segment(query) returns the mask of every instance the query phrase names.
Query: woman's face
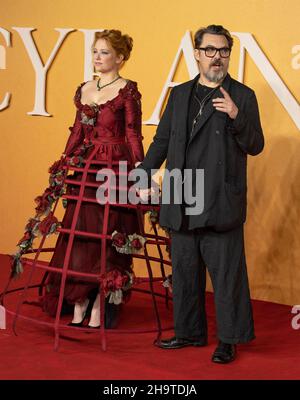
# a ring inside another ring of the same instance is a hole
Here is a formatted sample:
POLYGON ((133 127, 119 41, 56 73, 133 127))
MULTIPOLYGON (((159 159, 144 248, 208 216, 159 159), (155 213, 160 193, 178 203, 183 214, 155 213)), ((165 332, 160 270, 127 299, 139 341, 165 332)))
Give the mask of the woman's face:
POLYGON ((93 50, 93 64, 96 72, 107 73, 105 72, 117 71, 120 67, 121 63, 123 59, 123 55, 117 55, 115 50, 110 46, 109 42, 104 39, 98 39, 95 44, 93 50))

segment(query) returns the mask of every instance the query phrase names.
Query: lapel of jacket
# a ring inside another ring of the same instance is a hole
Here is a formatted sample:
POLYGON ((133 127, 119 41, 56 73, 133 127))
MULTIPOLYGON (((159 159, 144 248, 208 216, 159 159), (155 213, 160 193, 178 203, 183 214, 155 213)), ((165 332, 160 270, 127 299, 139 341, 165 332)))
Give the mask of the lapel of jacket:
MULTIPOLYGON (((202 114, 198 120, 194 128, 194 132, 192 137, 190 137, 190 133, 189 131, 189 135, 188 144, 189 144, 199 132, 203 126, 206 122, 216 110, 213 106, 212 99, 220 97, 224 97, 221 92, 219 88, 218 88, 206 104, 203 110, 202 114)), ((228 72, 221 86, 228 92, 229 90, 231 78, 228 72)))
POLYGON ((178 132, 179 134, 182 138, 182 143, 186 143, 187 139, 189 136, 187 131, 188 127, 187 126, 187 122, 189 107, 189 101, 192 90, 194 85, 198 80, 200 76, 200 74, 199 73, 196 77, 189 81, 187 83, 184 88, 185 89, 178 92, 179 97, 178 102, 178 107, 180 107, 178 111, 176 120, 179 128, 178 132))

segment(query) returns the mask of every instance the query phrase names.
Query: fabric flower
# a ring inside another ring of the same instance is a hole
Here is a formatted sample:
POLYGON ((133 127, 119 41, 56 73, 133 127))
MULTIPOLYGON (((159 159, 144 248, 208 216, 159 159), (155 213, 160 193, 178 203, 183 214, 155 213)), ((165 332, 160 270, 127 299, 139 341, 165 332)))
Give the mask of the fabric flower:
POLYGON ((73 153, 74 156, 80 156, 82 153, 82 148, 77 148, 73 153))
POLYGON ((63 163, 63 162, 60 158, 60 160, 55 161, 52 165, 48 170, 49 173, 51 174, 55 174, 61 170, 63 163))
POLYGON ((143 247, 147 239, 142 236, 135 233, 132 235, 128 235, 129 242, 130 246, 130 253, 132 253, 140 251, 143 247))
POLYGON ((123 291, 126 290, 126 291, 133 285, 133 280, 132 276, 129 271, 125 271, 125 274, 116 269, 104 273, 100 277, 101 287, 104 293, 105 297, 109 296, 109 303, 119 304, 123 302, 123 291))
POLYGON ((168 275, 164 280, 162 284, 164 286, 162 287, 168 288, 169 292, 172 293, 172 275, 168 275))
POLYGON ((94 103, 95 104, 88 105, 84 105, 81 109, 81 123, 82 123, 88 126, 93 126, 95 125, 98 109, 98 105, 94 103))
POLYGON ((149 219, 150 223, 157 224, 159 220, 159 215, 158 211, 152 209, 152 210, 146 212, 149 214, 149 219))
POLYGON ((86 105, 83 106, 82 111, 85 115, 91 119, 91 118, 95 118, 96 116, 96 110, 95 108, 91 106, 86 104, 86 105))
POLYGON ((35 198, 35 203, 36 201, 37 206, 35 209, 38 215, 40 215, 46 212, 50 205, 50 203, 48 199, 43 195, 44 196, 39 196, 35 198))
POLYGON ((12 260, 12 276, 15 277, 23 271, 21 258, 24 253, 25 255, 32 246, 34 238, 41 234, 44 235, 44 234, 48 235, 56 231, 57 227, 61 225, 51 211, 52 206, 55 201, 64 194, 65 191, 64 178, 66 174, 63 168, 65 161, 63 157, 59 160, 54 162, 48 170, 50 175, 49 180, 50 187, 46 188, 43 194, 35 198, 34 200, 36 204, 36 213, 35 217, 29 219, 25 227, 25 232, 22 238, 19 240, 18 245, 20 249, 17 253, 11 256, 12 260), (43 221, 39 221, 42 215, 46 215, 43 221))
POLYGON ((112 234, 112 244, 116 249, 119 253, 127 254, 131 254, 140 251, 144 245, 146 241, 146 239, 142 236, 135 234, 126 236, 124 233, 120 233, 116 231, 115 230, 112 234))
POLYGON ((72 164, 78 164, 80 162, 80 158, 78 156, 74 156, 73 158, 72 156, 72 164))
POLYGON ((126 235, 122 233, 119 233, 115 231, 112 235, 112 241, 113 245, 117 247, 121 247, 125 245, 126 243, 126 235))
POLYGON ((18 246, 24 242, 28 241, 30 240, 32 236, 30 232, 28 231, 26 231, 24 235, 19 241, 17 244, 18 246))
POLYGON ((54 199, 56 199, 62 195, 64 190, 64 189, 63 185, 58 185, 60 186, 56 186, 53 191, 53 195, 54 199))
POLYGON ((114 291, 116 289, 114 284, 115 276, 117 273, 117 271, 110 271, 106 273, 101 275, 100 280, 102 288, 106 297, 110 291, 114 291))
POLYGON ((131 242, 131 246, 136 249, 139 250, 142 248, 142 244, 140 240, 137 237, 135 240, 134 238, 131 242))
POLYGON ((32 231, 35 226, 39 221, 39 219, 35 218, 30 218, 28 221, 27 225, 25 226, 25 230, 28 231, 32 231))
POLYGON ((23 271, 23 267, 21 257, 20 259, 20 254, 18 254, 10 256, 11 260, 11 275, 13 278, 17 278, 23 271))
POLYGON ((52 212, 51 211, 45 219, 39 223, 39 230, 42 235, 48 235, 54 227, 53 226, 53 225, 57 226, 58 224, 58 220, 55 216, 54 217, 52 212))
POLYGON ((121 289, 117 290, 114 290, 116 291, 110 293, 109 302, 109 303, 118 305, 122 303, 123 301, 123 293, 121 289))
POLYGON ((60 184, 64 179, 64 176, 62 174, 59 174, 55 175, 54 181, 56 184, 60 184))
POLYGON ((75 156, 73 156, 70 161, 70 165, 78 167, 81 167, 83 164, 83 158, 81 156, 77 155, 75 156))

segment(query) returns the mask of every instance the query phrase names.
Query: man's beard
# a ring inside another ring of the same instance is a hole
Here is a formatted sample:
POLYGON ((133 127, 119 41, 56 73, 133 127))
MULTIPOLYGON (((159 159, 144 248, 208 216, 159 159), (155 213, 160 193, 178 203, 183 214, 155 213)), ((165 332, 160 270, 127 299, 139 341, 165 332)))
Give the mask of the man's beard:
POLYGON ((206 79, 209 81, 214 83, 218 83, 222 81, 226 75, 226 73, 225 71, 213 72, 215 71, 211 71, 202 74, 206 77, 206 79))
POLYGON ((224 68, 224 66, 220 60, 214 60, 210 65, 208 71, 203 73, 207 80, 214 83, 218 83, 222 81, 226 75, 227 71, 223 69, 224 70, 216 71, 212 71, 211 68, 212 66, 217 65, 221 66, 224 68))

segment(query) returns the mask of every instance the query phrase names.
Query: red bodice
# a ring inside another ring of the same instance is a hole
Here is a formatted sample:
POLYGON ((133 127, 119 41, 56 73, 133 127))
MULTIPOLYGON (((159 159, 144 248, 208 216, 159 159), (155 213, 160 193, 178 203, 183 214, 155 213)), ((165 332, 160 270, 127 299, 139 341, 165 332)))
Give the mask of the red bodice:
MULTIPOLYGON (((69 128, 71 132, 64 153, 68 156, 72 155, 84 142, 86 144, 98 139, 114 143, 112 151, 112 156, 113 160, 129 160, 133 165, 138 161, 143 161, 144 155, 142 141, 143 137, 141 131, 141 95, 137 87, 137 83, 129 80, 125 86, 119 90, 118 95, 111 100, 99 105, 94 103, 89 105, 81 103, 81 88, 85 83, 80 84, 76 91, 74 98, 74 102, 77 109, 75 121, 73 126, 69 128)), ((107 146, 103 143, 99 149, 96 159, 106 160, 107 155, 107 146)))

